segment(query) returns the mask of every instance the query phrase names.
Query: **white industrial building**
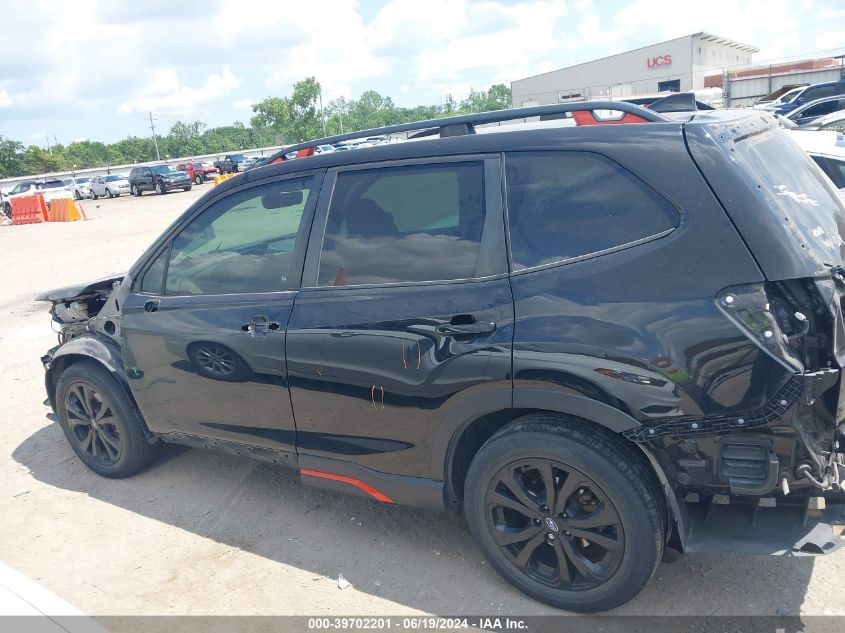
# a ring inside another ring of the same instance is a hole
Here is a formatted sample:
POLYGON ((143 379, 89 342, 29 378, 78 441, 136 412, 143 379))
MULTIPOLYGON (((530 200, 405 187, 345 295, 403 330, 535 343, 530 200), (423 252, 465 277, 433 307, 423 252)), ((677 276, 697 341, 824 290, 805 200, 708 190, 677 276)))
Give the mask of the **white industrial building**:
POLYGON ((746 67, 751 64, 753 53, 758 52, 757 48, 706 32, 694 34, 596 60, 514 81, 511 83, 513 107, 551 104, 582 99, 619 97, 668 91, 682 92, 705 88, 705 76, 721 72, 723 68, 746 67))

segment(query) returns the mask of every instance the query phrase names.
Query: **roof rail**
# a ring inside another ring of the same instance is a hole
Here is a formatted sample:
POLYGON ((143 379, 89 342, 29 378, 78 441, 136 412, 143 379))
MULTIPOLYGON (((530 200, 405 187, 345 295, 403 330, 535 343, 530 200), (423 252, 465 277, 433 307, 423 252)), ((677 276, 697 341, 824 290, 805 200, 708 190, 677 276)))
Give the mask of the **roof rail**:
POLYGON ((665 122, 669 119, 651 110, 622 101, 600 101, 578 102, 507 109, 495 111, 453 116, 422 121, 398 124, 326 137, 292 145, 280 150, 261 162, 268 164, 292 152, 297 152, 297 158, 311 155, 315 146, 325 144, 333 144, 362 137, 425 130, 438 127, 441 137, 474 134, 476 125, 501 122, 532 117, 568 113, 578 113, 574 116, 578 125, 600 124, 604 123, 665 122), (624 115, 621 119, 604 121, 595 118, 594 112, 600 110, 621 111, 624 115))

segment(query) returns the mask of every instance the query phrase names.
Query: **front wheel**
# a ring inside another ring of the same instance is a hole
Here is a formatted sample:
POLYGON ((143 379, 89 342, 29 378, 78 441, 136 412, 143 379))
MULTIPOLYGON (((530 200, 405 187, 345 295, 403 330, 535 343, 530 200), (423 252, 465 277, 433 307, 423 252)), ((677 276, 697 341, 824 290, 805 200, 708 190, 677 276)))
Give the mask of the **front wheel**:
POLYGON ((538 414, 525 416, 496 434, 481 448, 469 467, 465 488, 464 510, 473 535, 493 567, 509 582, 536 600, 570 611, 593 612, 615 608, 636 596, 652 576, 663 552, 665 504, 659 486, 643 457, 623 440, 597 430, 584 423, 570 423, 548 415, 538 414))
POLYGON ((188 186, 183 188, 185 192, 191 191, 192 187, 192 185, 188 185, 188 186))
POLYGON ((83 361, 72 365, 60 375, 57 385, 55 398, 56 410, 61 428, 75 453, 90 469, 102 476, 112 478, 123 478, 134 474, 150 463, 156 456, 160 447, 159 443, 149 444, 138 412, 125 391, 107 371, 95 362, 83 361))
POLYGON ((91 198, 92 200, 96 200, 100 197, 92 190, 91 191, 91 198))
POLYGON ((166 189, 163 184, 162 182, 157 182, 155 186, 155 190, 158 195, 163 195, 166 193, 166 189))
POLYGON ((112 199, 114 196, 112 192, 108 189, 105 190, 105 191, 107 199, 112 199))
POLYGON ((82 196, 80 195, 78 190, 74 190, 73 194, 74 200, 81 200, 82 196))
POLYGON ((136 184, 134 184, 130 186, 130 193, 132 196, 136 196, 136 197, 141 195, 140 191, 136 184))

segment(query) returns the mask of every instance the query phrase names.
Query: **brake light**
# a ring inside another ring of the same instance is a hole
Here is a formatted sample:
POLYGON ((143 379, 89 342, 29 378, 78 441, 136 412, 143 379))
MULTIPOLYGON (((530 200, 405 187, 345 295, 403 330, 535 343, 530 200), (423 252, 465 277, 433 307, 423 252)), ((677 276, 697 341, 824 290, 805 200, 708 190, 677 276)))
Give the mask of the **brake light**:
MULTIPOLYGON (((803 364, 792 350, 790 338, 783 329, 791 329, 791 325, 785 322, 782 314, 779 319, 766 292, 765 283, 750 284, 725 288, 716 295, 716 303, 721 312, 742 332, 753 342, 785 367, 793 371, 800 372, 804 370, 803 364)), ((799 312, 794 317, 799 318, 799 312)))

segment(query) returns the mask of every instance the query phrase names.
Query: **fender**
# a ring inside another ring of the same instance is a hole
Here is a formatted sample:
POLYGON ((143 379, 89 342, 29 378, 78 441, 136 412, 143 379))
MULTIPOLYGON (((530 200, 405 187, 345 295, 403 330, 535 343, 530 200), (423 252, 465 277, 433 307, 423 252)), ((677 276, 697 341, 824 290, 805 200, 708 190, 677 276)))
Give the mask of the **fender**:
POLYGON ((450 408, 442 420, 432 440, 431 453, 431 479, 442 480, 447 476, 446 469, 451 458, 449 454, 466 427, 484 415, 501 411, 542 410, 557 412, 590 420, 617 433, 640 427, 640 423, 624 412, 611 406, 587 397, 550 388, 536 387, 524 387, 512 388, 510 383, 502 382, 489 385, 462 398, 460 403, 450 408))
POLYGON ((124 371, 121 350, 118 344, 111 339, 101 335, 91 333, 87 333, 72 339, 59 347, 50 355, 45 360, 46 375, 45 380, 49 399, 54 406, 55 386, 58 373, 66 367, 69 356, 80 356, 89 358, 104 366, 118 379, 129 392, 128 381, 124 371))
POLYGON ((540 409, 558 412, 575 416, 592 421, 616 433, 620 433, 642 426, 639 422, 624 412, 614 407, 585 396, 550 388, 536 387, 516 387, 513 393, 513 408, 540 409))

